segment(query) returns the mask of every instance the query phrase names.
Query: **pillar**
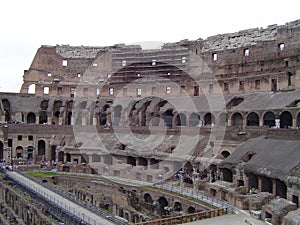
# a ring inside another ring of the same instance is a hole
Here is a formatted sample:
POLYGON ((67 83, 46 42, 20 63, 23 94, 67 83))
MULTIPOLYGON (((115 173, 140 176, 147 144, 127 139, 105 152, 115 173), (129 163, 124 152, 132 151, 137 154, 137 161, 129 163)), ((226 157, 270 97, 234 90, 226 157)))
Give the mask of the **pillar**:
POLYGON ((277 190, 276 181, 272 179, 272 193, 275 197, 276 195, 277 190))
POLYGON ((93 117, 93 125, 96 126, 97 124, 97 118, 95 117, 93 117))
POLYGON ((261 192, 262 192, 262 178, 260 177, 258 177, 258 191, 261 192))

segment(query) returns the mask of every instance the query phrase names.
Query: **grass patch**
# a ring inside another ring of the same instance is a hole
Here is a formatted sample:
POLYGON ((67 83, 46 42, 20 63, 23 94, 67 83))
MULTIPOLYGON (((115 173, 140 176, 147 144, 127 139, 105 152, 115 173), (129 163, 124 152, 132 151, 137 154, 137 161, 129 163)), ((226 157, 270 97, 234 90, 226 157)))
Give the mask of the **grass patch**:
POLYGON ((37 171, 35 172, 26 172, 27 175, 33 177, 38 177, 36 178, 45 177, 54 176, 58 174, 51 172, 37 171))

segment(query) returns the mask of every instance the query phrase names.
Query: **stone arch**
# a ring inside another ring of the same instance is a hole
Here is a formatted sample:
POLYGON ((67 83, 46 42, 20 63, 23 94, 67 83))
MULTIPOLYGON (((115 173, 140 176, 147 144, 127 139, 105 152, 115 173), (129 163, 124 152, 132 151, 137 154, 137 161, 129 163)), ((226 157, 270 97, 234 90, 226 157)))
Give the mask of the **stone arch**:
POLYGON ((159 197, 157 201, 158 205, 159 214, 163 215, 167 214, 166 213, 165 207, 167 207, 169 203, 168 202, 166 198, 162 196, 160 197, 159 197))
POLYGON ((46 100, 43 100, 40 105, 41 110, 47 110, 48 108, 48 102, 50 101, 46 100))
POLYGON ((219 116, 219 126, 226 126, 227 122, 227 114, 225 113, 221 113, 219 116))
POLYGON ((168 109, 168 110, 164 112, 163 116, 165 124, 168 128, 172 128, 173 126, 173 109, 168 109))
POLYGON ((60 110, 62 106, 62 101, 58 100, 56 100, 53 105, 53 115, 52 124, 55 125, 59 124, 59 118, 61 113, 60 110))
POLYGON ((138 160, 138 165, 142 166, 147 167, 148 165, 147 159, 143 157, 139 157, 138 160))
POLYGON ((192 174, 194 169, 194 168, 191 162, 189 160, 187 163, 186 161, 185 167, 184 165, 185 171, 187 174, 192 174))
POLYGON ((38 143, 38 155, 40 156, 45 155, 46 151, 46 144, 44 140, 39 140, 38 143))
POLYGON ((190 214, 196 213, 196 211, 194 207, 193 206, 189 206, 187 210, 187 213, 190 214))
POLYGON ((221 153, 221 155, 225 158, 226 158, 230 156, 230 152, 226 150, 223 150, 221 153))
POLYGON ((151 195, 149 194, 151 193, 145 193, 143 199, 144 197, 144 202, 149 204, 153 204, 153 200, 151 195))
POLYGON ((58 154, 58 162, 64 162, 64 152, 62 151, 61 150, 58 154))
POLYGON ((265 113, 263 117, 263 125, 271 127, 275 126, 275 114, 272 112, 269 111, 265 113))
POLYGON ((182 211, 183 209, 182 204, 179 202, 177 201, 175 202, 173 207, 174 211, 182 211))
POLYGON ((127 164, 129 164, 133 166, 136 166, 136 159, 134 157, 130 156, 128 156, 127 159, 127 164))
POLYGON ((67 108, 66 106, 65 122, 66 125, 71 125, 72 123, 72 115, 73 101, 70 101, 66 103, 67 108))
POLYGON ((176 118, 176 126, 186 126, 186 117, 184 113, 179 113, 176 118))
POLYGON ((0 141, 0 162, 3 161, 4 157, 4 146, 2 141, 0 141))
POLYGON ((48 118, 47 111, 41 111, 39 115, 39 124, 47 124, 48 120, 48 118))
POLYGON ((31 112, 27 114, 27 118, 26 121, 27 119, 27 124, 35 124, 36 122, 36 115, 32 112, 31 112))
POLYGON ((24 122, 24 114, 22 112, 18 112, 16 113, 15 114, 15 121, 18 122, 24 122))
POLYGON ((33 159, 34 151, 34 150, 33 146, 28 146, 27 151, 27 159, 29 160, 33 159))
POLYGON ((237 126, 242 127, 243 125, 243 118, 241 114, 237 112, 233 114, 231 118, 232 118, 232 126, 237 126))
POLYGON ((18 159, 23 158, 23 151, 24 153, 23 148, 22 146, 17 146, 16 149, 16 156, 18 159))
POLYGON ((81 155, 81 163, 89 163, 89 155, 84 153, 81 155))
POLYGON ((30 84, 28 87, 28 94, 35 94, 35 84, 30 84))
POLYGON ((112 125, 115 126, 119 126, 119 125, 121 118, 122 111, 122 107, 121 105, 117 105, 117 106, 113 108, 113 113, 114 111, 113 117, 114 115, 112 125))
POLYGON ((259 126, 259 117, 257 113, 253 112, 252 112, 248 114, 247 119, 247 126, 259 126))
POLYGON ((280 116, 280 128, 291 128, 293 125, 293 118, 292 114, 288 111, 285 111, 281 113, 280 116))
POLYGON ((189 120, 189 126, 194 127, 198 126, 200 122, 200 116, 196 113, 194 112, 190 115, 189 120))
POLYGON ((204 116, 204 126, 211 125, 215 123, 215 119, 213 114, 211 113, 206 113, 204 116))
POLYGON ((2 102, 3 108, 5 115, 5 119, 3 119, 7 122, 10 122, 11 120, 11 110, 10 103, 8 99, 3 99, 2 102))

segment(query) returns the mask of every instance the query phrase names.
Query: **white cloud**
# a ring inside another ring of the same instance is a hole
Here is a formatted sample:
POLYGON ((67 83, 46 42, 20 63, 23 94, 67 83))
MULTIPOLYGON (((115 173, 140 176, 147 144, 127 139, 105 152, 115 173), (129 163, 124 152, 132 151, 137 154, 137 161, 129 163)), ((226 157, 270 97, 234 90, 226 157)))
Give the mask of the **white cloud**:
MULTIPOLYGON (((28 69, 38 47, 43 44, 48 45, 64 44, 77 45, 94 45, 99 46, 112 45, 118 43, 124 43, 128 44, 137 42, 150 41, 172 42, 187 39, 192 40, 222 33, 234 32, 243 29, 259 27, 265 27, 271 24, 281 24, 298 19, 298 9, 300 4, 296 0, 284 1, 268 1, 254 0, 245 2, 236 0, 226 1, 219 0, 211 1, 189 0, 185 1, 173 0, 159 0, 145 1, 129 0, 125 1, 113 0, 108 1, 88 0, 83 1, 57 0, 48 1, 34 0, 11 0, 0 3, 0 27, 1 31, 0 40, 0 54, 2 61, 0 65, 0 76, 13 81, 22 80, 23 69, 28 69)), ((1 78, 0 91, 19 91, 20 87, 16 85, 4 84, 1 78)))

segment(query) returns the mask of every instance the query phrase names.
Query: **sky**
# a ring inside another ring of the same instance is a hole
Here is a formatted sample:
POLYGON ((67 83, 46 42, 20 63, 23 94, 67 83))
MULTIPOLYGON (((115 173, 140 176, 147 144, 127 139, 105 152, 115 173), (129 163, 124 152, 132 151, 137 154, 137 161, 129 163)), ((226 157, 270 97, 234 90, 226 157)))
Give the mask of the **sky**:
POLYGON ((236 0, 203 0, 153 0, 149 1, 143 0, 62 0, 53 0, 49 1, 41 0, 11 0, 7 1, 1 0, 0 5, 0 92, 19 92, 23 79, 24 70, 28 70, 38 48, 42 45, 56 45, 68 44, 74 46, 107 46, 120 43, 131 44, 146 42, 175 42, 185 39, 194 40, 219 34, 235 32, 249 28, 266 27, 273 24, 282 25, 300 18, 300 0, 277 1, 257 0, 246 1, 236 0))

